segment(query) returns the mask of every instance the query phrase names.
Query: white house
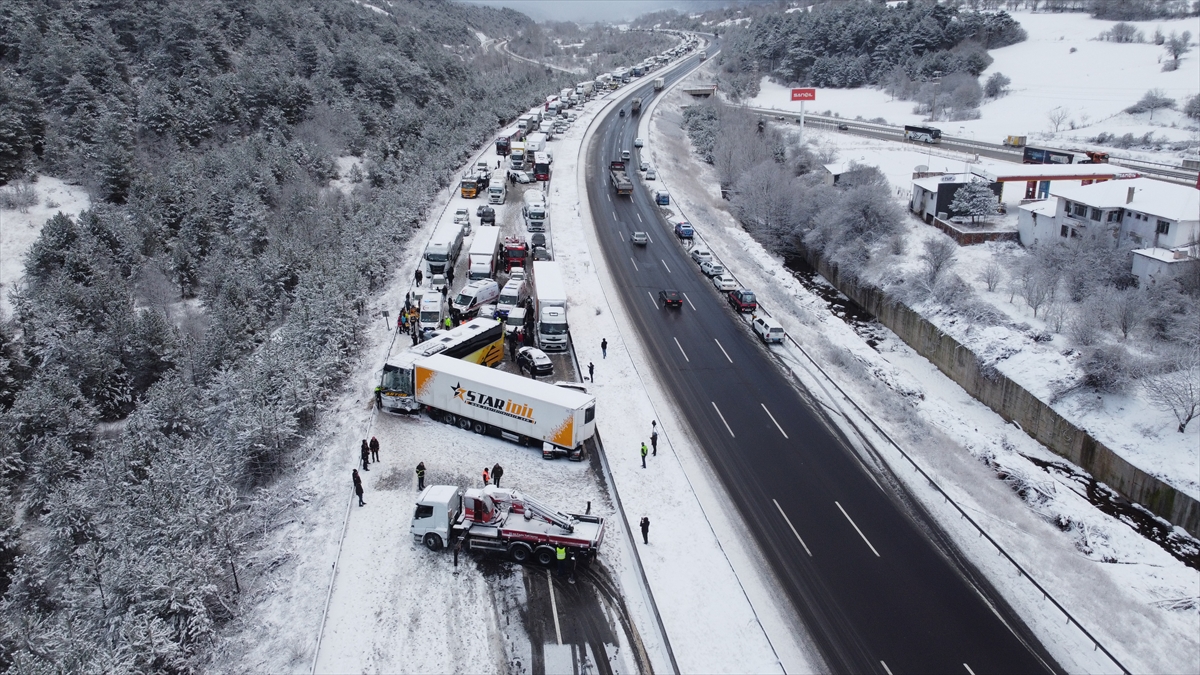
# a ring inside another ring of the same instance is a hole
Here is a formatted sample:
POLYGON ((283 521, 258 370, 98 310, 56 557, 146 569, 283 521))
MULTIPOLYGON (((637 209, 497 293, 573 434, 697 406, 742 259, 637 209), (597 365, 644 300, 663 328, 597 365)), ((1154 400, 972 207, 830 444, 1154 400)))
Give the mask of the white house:
POLYGON ((1146 282, 1163 279, 1183 263, 1195 257, 1196 244, 1200 239, 1200 189, 1144 178, 1136 178, 1081 185, 1066 185, 1051 189, 1051 199, 1031 203, 1020 207, 1018 225, 1021 243, 1028 247, 1065 240, 1075 237, 1107 234, 1135 251, 1133 273, 1146 282))

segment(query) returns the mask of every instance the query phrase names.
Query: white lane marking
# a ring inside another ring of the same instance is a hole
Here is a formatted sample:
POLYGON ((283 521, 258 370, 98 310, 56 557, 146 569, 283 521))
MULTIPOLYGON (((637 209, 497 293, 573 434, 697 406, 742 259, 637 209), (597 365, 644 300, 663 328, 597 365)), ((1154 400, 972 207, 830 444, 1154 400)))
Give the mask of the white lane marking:
POLYGON ((839 502, 835 501, 835 504, 859 534, 864 541, 870 547, 872 551, 877 557, 881 557, 877 550, 873 546, 865 536, 854 521, 849 516, 839 502))
POLYGON ((690 298, 685 294, 687 293, 683 293, 683 296, 688 303, 692 308, 695 312, 697 310, 696 309, 694 305, 690 300, 690 298))
POLYGON ((660 259, 660 263, 661 261, 665 269, 667 269, 668 273, 672 273, 671 269, 667 265, 664 260, 660 259))
POLYGON ((715 402, 711 402, 714 409, 717 413, 725 426, 732 437, 736 438, 735 434, 732 431, 719 409, 716 405, 715 402))
POLYGON ((623 242, 625 241, 624 239, 623 232, 619 231, 618 232, 618 233, 623 242))
POLYGON ((733 363, 732 360, 727 353, 720 344, 718 340, 714 338, 714 341, 731 364, 733 363))
POLYGON ((648 232, 646 233, 649 243, 653 243, 653 241, 648 232))
POLYGON ((612 213, 614 223, 615 222, 617 221, 617 215, 614 210, 612 213))
POLYGON ((963 665, 967 672, 971 675, 975 675, 972 669, 965 663, 963 663, 963 665))
POLYGON ((789 438, 777 421, 770 412, 764 404, 760 404, 768 415, 777 428, 781 433, 785 439, 789 438))
POLYGON ((633 264, 635 268, 635 271, 639 271, 640 273, 640 270, 636 264, 636 262, 631 256, 631 261, 633 264))
POLYGON ((686 361, 690 363, 690 359, 687 356, 677 338, 673 338, 684 357, 686 361))
POLYGON ((649 291, 647 291, 648 295, 650 298, 653 304, 655 305, 656 309, 661 309, 658 304, 658 303, 655 299, 653 294, 649 291))
POLYGON ((887 674, 888 675, 892 675, 892 673, 889 668, 885 662, 881 660, 880 662, 884 669, 887 674))
POLYGON ((639 222, 643 222, 643 220, 639 213, 636 214, 636 215, 639 221, 639 222))
POLYGON ((810 557, 812 557, 811 551, 800 536, 790 520, 777 501, 776 499, 771 500, 774 502, 777 508, 789 526, 793 533, 803 546, 810 557))
POLYGON ((610 193, 607 197, 608 201, 612 202, 612 198, 610 193))
POLYGON ((562 645, 561 633, 559 621, 557 614, 556 600, 553 585, 553 579, 550 571, 548 568, 546 572, 550 593, 555 628, 558 645, 562 645))

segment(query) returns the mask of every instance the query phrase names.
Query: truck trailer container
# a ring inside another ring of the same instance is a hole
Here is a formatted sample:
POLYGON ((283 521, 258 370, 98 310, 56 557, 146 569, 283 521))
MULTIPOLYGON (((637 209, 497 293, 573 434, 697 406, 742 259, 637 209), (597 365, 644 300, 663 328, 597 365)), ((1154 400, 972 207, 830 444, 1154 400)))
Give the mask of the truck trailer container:
POLYGON ((569 326, 567 318, 567 297, 560 269, 556 261, 534 261, 532 269, 535 305, 533 309, 538 320, 537 327, 537 345, 544 351, 566 351, 569 347, 569 326))
MULTIPOLYGON (((582 459, 582 444, 595 433, 595 397, 590 394, 474 364, 439 354, 414 361, 414 397, 433 419, 481 434, 496 435, 519 444, 540 446, 545 458, 568 456, 573 459, 582 459)), ((496 328, 502 331, 502 324, 492 321, 496 328)))
POLYGON ((420 404, 415 397, 415 363, 428 356, 439 354, 488 367, 495 366, 504 359, 504 331, 496 321, 488 319, 474 319, 412 346, 389 358, 378 373, 379 379, 376 389, 376 402, 379 409, 386 412, 411 413, 420 410, 420 404))
POLYGON ((500 248, 500 228, 495 226, 483 226, 477 230, 468 253, 468 278, 473 281, 492 277, 495 272, 497 260, 500 248))
POLYGON ((661 77, 657 77, 653 82, 654 90, 659 91, 663 89, 665 85, 665 78, 661 77))
POLYGON ((459 540, 467 550, 506 555, 518 563, 533 561, 547 566, 557 561, 556 547, 566 548, 572 561, 589 563, 597 556, 605 531, 604 519, 598 516, 565 513, 519 491, 489 486, 465 489, 456 486, 437 485, 428 487, 418 495, 409 532, 415 542, 435 551, 448 545, 457 547, 459 540))
POLYGON ((624 162, 618 160, 610 162, 610 177, 612 185, 618 195, 631 195, 633 186, 628 176, 624 162))
POLYGON ((437 274, 445 274, 447 266, 453 266, 461 250, 463 235, 463 224, 447 220, 439 224, 429 242, 423 255, 429 276, 437 274))

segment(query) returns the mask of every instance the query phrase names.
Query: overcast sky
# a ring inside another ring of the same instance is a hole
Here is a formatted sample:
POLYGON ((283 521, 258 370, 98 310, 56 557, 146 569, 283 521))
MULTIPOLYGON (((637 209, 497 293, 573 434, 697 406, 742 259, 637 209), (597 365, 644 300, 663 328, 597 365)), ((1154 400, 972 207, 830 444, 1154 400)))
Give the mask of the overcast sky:
POLYGON ((500 7, 508 7, 527 15, 536 21, 541 21, 618 22, 630 20, 640 15, 669 8, 694 10, 719 7, 730 4, 722 0, 459 0, 476 4, 500 7))

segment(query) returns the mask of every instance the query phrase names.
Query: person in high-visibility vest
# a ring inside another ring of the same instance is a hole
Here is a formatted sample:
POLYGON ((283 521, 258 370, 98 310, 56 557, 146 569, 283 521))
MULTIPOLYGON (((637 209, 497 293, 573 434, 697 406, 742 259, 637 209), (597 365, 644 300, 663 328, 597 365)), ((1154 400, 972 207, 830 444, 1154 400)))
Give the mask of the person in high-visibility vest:
POLYGON ((560 576, 564 575, 567 553, 567 548, 561 544, 556 546, 557 566, 557 575, 560 576))

